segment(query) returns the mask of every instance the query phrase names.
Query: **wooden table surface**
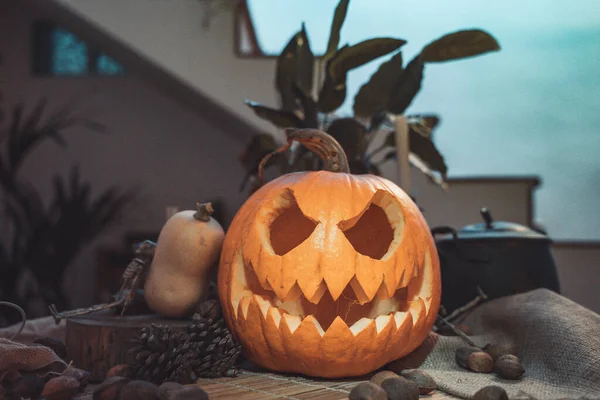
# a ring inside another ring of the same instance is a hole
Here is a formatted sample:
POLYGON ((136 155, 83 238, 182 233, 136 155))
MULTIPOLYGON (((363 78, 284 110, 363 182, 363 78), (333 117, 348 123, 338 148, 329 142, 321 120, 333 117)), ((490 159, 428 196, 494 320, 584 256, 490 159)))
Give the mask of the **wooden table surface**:
MULTIPOLYGON (((200 379, 196 383, 208 393, 211 400, 223 399, 250 400, 282 399, 293 400, 309 399, 322 400, 340 400, 347 399, 352 388, 364 380, 344 380, 332 381, 316 380, 299 377, 293 377, 261 372, 241 371, 239 377, 231 378, 200 379)), ((440 391, 434 391, 431 395, 421 396, 422 399, 435 400, 456 400, 457 398, 440 391)), ((91 400, 93 391, 97 385, 89 385, 84 394, 78 396, 75 400, 91 400)))

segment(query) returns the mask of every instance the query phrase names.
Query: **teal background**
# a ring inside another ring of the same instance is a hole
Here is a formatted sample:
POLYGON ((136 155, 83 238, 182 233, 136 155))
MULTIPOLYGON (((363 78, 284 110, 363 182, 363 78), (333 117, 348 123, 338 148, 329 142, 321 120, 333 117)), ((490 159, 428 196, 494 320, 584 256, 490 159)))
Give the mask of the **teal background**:
MULTIPOLYGON (((469 59, 426 66, 422 90, 406 113, 438 113, 443 120, 434 138, 449 167, 449 176, 539 175, 543 181, 535 196, 535 217, 554 239, 573 240, 600 239, 600 67, 600 0, 536 0, 495 2, 472 0, 352 0, 341 37, 341 44, 352 44, 368 38, 380 36, 398 37, 409 41, 403 48, 405 63, 429 42, 447 33, 466 28, 481 28, 492 34, 503 48, 500 52, 469 59)), ((331 21, 337 0, 248 0, 250 11, 261 47, 267 53, 278 54, 304 20, 313 52, 322 53, 327 43, 331 21)), ((379 59, 352 72, 348 80, 348 97, 339 112, 351 115, 353 95, 387 57, 379 59)))

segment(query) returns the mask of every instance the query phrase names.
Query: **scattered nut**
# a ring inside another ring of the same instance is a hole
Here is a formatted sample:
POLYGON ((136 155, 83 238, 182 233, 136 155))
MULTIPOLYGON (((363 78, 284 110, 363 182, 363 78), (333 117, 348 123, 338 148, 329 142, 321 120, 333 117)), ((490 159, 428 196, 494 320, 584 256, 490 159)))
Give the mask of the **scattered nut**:
POLYGON ((119 396, 120 392, 125 385, 130 382, 130 379, 122 377, 112 377, 105 380, 97 387, 95 389, 93 393, 93 400, 117 400, 119 396))
POLYGON ((35 344, 39 344, 49 348, 53 350, 58 357, 64 360, 66 357, 66 348, 65 344, 60 341, 53 339, 49 337, 44 337, 34 341, 35 344))
POLYGON ((437 386, 435 380, 428 374, 423 371, 418 369, 403 371, 401 374, 402 377, 418 385, 420 394, 423 395, 428 394, 435 390, 437 386))
POLYGON ((75 378, 71 376, 62 375, 57 377, 50 379, 45 385, 41 394, 45 399, 50 400, 69 400, 78 392, 79 386, 79 381, 75 378))
POLYGON ((399 377, 399 375, 392 371, 386 370, 384 370, 377 373, 371 377, 370 382, 380 386, 384 379, 399 377))
POLYGON ((490 343, 484 346, 483 350, 491 356, 494 360, 503 355, 510 354, 517 355, 516 350, 516 346, 511 343, 507 342, 497 344, 495 343, 490 343))
POLYGON ((349 400, 388 400, 386 393, 383 388, 373 383, 369 382, 362 382, 355 386, 351 391, 348 396, 349 400))
POLYGON ((490 385, 482 388, 475 393, 471 398, 471 400, 508 400, 508 396, 506 391, 502 388, 494 385, 490 385))
POLYGON ((126 364, 118 364, 120 365, 116 365, 109 369, 106 376, 108 378, 112 377, 117 376, 128 378, 132 378, 132 370, 130 366, 126 364))
POLYGON ((139 380, 132 380, 124 386, 121 390, 119 394, 119 400, 160 400, 159 395, 158 386, 150 382, 139 380))
POLYGON ((519 358, 513 355, 509 354, 505 354, 497 358, 495 362, 495 366, 494 370, 498 376, 505 379, 514 380, 519 380, 525 372, 523 367, 520 362, 519 358))
POLYGON ((172 395, 171 400, 208 400, 209 398, 208 393, 200 387, 196 385, 185 386, 181 391, 175 391, 173 397, 172 395))
POLYGON ((71 376, 79 381, 79 392, 83 392, 87 386, 89 382, 90 372, 70 366, 64 371, 63 371, 62 375, 71 376))
POLYGON ((406 379, 401 377, 395 378, 389 378, 384 380, 381 385, 386 393, 389 400, 418 400, 420 395, 419 388, 417 384, 406 379))
POLYGON ((455 356, 457 364, 462 367, 470 370, 474 372, 485 373, 493 372, 492 371, 494 367, 494 362, 491 356, 487 353, 475 347, 459 347, 456 351, 455 356))
POLYGON ((158 388, 159 393, 159 397, 163 400, 173 400, 173 397, 174 393, 183 389, 184 389, 184 386, 179 383, 175 382, 163 382, 158 388))

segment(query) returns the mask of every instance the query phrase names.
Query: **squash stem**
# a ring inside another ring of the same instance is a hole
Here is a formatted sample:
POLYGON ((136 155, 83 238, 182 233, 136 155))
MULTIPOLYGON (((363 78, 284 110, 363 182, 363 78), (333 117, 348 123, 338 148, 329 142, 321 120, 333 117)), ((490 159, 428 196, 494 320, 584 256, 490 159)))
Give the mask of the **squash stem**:
POLYGON ((287 139, 287 143, 264 157, 259 164, 258 176, 261 183, 264 183, 263 171, 266 164, 271 157, 276 154, 285 152, 290 148, 293 141, 297 141, 318 155, 321 160, 325 163, 325 170, 333 172, 350 173, 350 169, 347 157, 341 145, 331 136, 322 130, 312 129, 284 128, 287 139))
POLYGON ((211 201, 206 203, 197 203, 197 210, 193 217, 196 219, 205 222, 209 222, 210 218, 214 211, 211 201))

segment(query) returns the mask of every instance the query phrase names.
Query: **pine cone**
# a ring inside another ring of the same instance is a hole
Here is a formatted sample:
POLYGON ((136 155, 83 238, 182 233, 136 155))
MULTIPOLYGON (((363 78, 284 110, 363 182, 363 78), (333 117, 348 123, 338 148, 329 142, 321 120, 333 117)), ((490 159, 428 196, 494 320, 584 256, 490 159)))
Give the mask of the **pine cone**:
POLYGON ((133 346, 128 352, 134 356, 135 361, 130 364, 135 379, 140 379, 159 384, 165 381, 174 381, 184 384, 195 382, 199 378, 212 378, 226 375, 231 376, 237 373, 234 365, 241 350, 241 345, 234 340, 223 319, 214 320, 210 319, 202 319, 180 330, 176 330, 168 325, 153 325, 141 329, 140 333, 132 341, 133 346))

